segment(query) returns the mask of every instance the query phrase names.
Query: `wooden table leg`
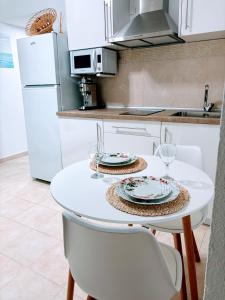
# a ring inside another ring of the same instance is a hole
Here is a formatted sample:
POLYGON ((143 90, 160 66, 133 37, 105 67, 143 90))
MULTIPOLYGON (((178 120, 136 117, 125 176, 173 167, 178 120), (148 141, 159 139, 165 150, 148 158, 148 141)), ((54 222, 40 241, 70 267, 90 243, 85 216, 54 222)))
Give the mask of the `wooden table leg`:
POLYGON ((194 300, 198 300, 198 299, 197 279, 196 274, 195 257, 193 239, 192 233, 191 222, 190 216, 187 216, 182 219, 183 225, 184 237, 186 250, 187 262, 189 279, 190 287, 191 299, 194 300))
POLYGON ((180 233, 174 233, 173 235, 175 247, 177 249, 181 256, 182 262, 183 273, 182 274, 182 283, 180 295, 181 295, 181 300, 187 300, 187 295, 186 284, 185 273, 184 264, 183 255, 181 239, 180 233))
POLYGON ((71 300, 73 299, 74 291, 74 280, 70 271, 69 269, 68 279, 67 294, 67 300, 71 300))

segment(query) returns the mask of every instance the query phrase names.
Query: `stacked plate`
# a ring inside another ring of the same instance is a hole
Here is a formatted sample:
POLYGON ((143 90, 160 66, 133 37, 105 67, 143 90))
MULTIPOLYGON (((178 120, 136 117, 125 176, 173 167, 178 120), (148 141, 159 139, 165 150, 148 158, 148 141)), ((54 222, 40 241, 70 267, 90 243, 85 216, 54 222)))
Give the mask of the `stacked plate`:
POLYGON ((151 205, 162 204, 173 201, 177 198, 180 192, 180 188, 175 182, 166 180, 161 178, 143 176, 141 177, 132 177, 124 179, 119 182, 116 187, 116 191, 117 195, 126 200, 133 203, 145 205, 151 205))
POLYGON ((100 165, 114 167, 126 166, 134 163, 137 159, 138 158, 134 155, 128 153, 124 153, 118 152, 120 153, 105 153, 100 162, 100 165))

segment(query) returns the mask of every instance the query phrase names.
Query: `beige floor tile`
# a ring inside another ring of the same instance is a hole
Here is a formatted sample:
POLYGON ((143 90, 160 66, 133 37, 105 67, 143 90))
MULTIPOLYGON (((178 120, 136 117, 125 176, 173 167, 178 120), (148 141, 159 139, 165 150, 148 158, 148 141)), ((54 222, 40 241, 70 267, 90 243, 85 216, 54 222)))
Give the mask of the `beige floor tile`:
POLYGON ((60 240, 64 239, 63 238, 63 233, 62 218, 62 214, 57 212, 54 216, 48 219, 47 221, 43 222, 41 226, 39 226, 39 231, 40 231, 49 235, 60 240))
POLYGON ((35 263, 31 265, 31 269, 37 273, 50 280, 59 285, 65 285, 67 281, 67 277, 69 266, 68 268, 68 263, 65 257, 64 256, 64 251, 63 244, 62 242, 42 254, 35 263))
MULTIPOLYGON (((10 245, 7 246, 1 249, 1 253, 9 257, 26 266, 30 266, 38 260, 43 253, 45 253, 54 247, 58 245, 58 240, 50 237, 45 234, 36 231, 31 229, 27 229, 29 230, 25 235, 18 237, 13 241, 10 241, 10 245)), ((49 251, 49 256, 51 255, 49 251)))
POLYGON ((9 258, 0 254, 0 288, 4 287, 7 284, 11 281, 16 278, 17 275, 21 272, 22 268, 22 266, 9 258))
POLYGON ((15 196, 10 199, 10 200, 2 202, 0 202, 0 216, 6 217, 9 218, 17 217, 20 214, 30 208, 34 205, 30 202, 23 199, 18 198, 15 196))
MULTIPOLYGON (((73 299, 76 300, 85 300, 87 299, 87 295, 83 292, 82 291, 83 295, 84 296, 79 296, 81 295, 76 293, 79 292, 80 288, 76 287, 78 286, 76 284, 74 292, 74 296, 73 299)), ((67 290, 66 288, 62 288, 62 289, 59 294, 55 297, 55 300, 65 300, 67 295, 67 290)))
POLYGON ((25 267, 19 274, 18 272, 16 279, 11 281, 4 287, 0 291, 0 299, 9 300, 49 300, 54 299, 59 292, 61 287, 42 277, 36 274, 30 270, 25 267))
POLYGON ((48 222, 53 216, 57 214, 57 212, 53 210, 51 210, 47 208, 36 205, 35 205, 21 214, 15 218, 16 221, 22 224, 41 231, 42 224, 44 224, 48 222))
POLYGON ((40 206, 43 206, 47 208, 57 210, 55 211, 62 212, 63 210, 63 208, 58 204, 56 202, 51 196, 49 196, 39 203, 40 206))
POLYGON ((0 237, 1 235, 0 244, 0 251, 1 251, 6 248, 8 248, 15 244, 20 242, 30 231, 30 229, 25 226, 14 221, 3 217, 0 217, 0 237))
POLYGON ((49 188, 49 184, 40 181, 34 180, 29 182, 28 182, 25 186, 21 188, 17 194, 17 196, 26 200, 34 203, 39 204, 44 201, 48 198, 51 197, 49 188))

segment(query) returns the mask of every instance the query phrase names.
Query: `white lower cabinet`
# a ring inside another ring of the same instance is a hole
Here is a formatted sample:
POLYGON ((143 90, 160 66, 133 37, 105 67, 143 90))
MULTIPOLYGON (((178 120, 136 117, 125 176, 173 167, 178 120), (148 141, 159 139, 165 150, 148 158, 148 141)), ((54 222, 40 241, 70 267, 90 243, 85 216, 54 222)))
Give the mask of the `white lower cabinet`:
POLYGON ((88 158, 88 154, 89 146, 90 142, 96 141, 96 125, 98 122, 102 127, 102 120, 91 119, 67 118, 59 117, 60 129, 61 148, 62 156, 62 161, 63 167, 67 166, 78 161, 84 160, 88 158))
MULTIPOLYGON (((203 163, 204 171, 209 175, 211 179, 215 182, 216 171, 217 163, 217 157, 219 141, 220 129, 219 125, 196 124, 166 123, 162 123, 161 143, 167 142, 171 142, 176 144, 185 145, 197 145, 201 148, 203 156, 203 163)), ((212 205, 210 206, 208 217, 210 220, 212 211, 212 205)), ((209 223, 208 219, 207 223, 209 223)))
POLYGON ((211 179, 215 182, 216 169, 217 155, 219 142, 220 126, 218 125, 197 124, 171 123, 162 123, 162 127, 161 142, 171 142, 176 144, 185 145, 197 145, 201 148, 203 156, 203 163, 204 171, 209 175, 211 179))
POLYGON ((104 121, 104 136, 105 152, 130 152, 138 154, 145 154, 152 155, 160 142, 160 132, 161 124, 157 122, 147 122, 117 121, 104 121))

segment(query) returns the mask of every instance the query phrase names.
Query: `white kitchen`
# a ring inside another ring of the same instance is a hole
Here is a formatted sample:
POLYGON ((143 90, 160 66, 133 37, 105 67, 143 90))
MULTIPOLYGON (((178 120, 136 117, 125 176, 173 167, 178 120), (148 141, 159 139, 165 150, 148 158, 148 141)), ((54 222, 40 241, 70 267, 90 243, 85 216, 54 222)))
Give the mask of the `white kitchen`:
POLYGON ((115 300, 224 299, 224 226, 225 134, 224 122, 225 64, 225 2, 221 0, 71 0, 23 1, 17 2, 0 0, 0 233, 0 299, 7 300, 63 299, 115 300))

